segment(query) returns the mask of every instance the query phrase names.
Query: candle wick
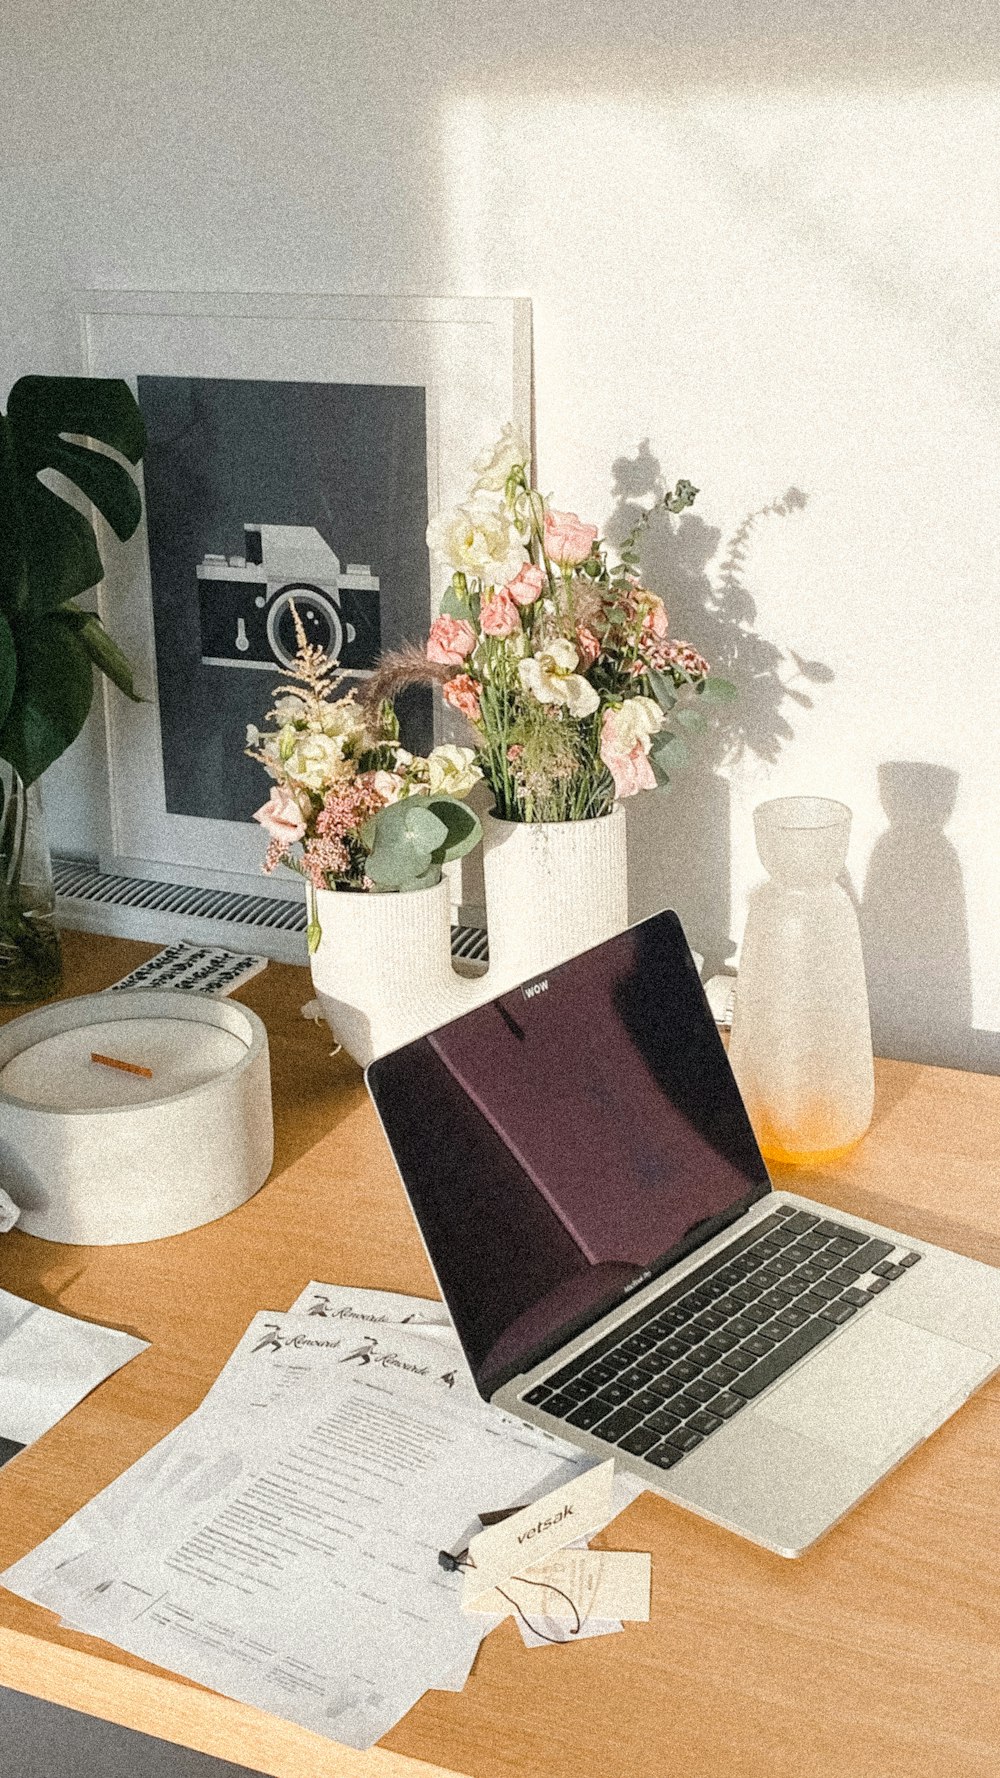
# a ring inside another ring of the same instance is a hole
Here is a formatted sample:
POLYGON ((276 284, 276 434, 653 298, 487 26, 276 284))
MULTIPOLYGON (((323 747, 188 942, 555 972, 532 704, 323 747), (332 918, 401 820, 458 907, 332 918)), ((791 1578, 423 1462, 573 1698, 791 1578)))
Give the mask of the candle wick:
POLYGON ((153 1071, 146 1067, 133 1063, 92 1052, 90 1058, 91 1062, 133 1074, 151 1080, 153 1076, 153 1071))

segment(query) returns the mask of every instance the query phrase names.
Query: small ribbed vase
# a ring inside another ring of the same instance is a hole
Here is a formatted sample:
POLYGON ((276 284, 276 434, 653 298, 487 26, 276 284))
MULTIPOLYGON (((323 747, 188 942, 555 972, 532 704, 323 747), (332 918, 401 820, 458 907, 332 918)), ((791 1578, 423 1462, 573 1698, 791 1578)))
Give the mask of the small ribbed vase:
POLYGON ((484 819, 484 859, 490 963, 487 975, 473 980, 458 975, 451 962, 450 893, 446 879, 432 889, 402 893, 318 892, 317 911, 322 937, 311 963, 316 996, 325 1019, 338 1042, 362 1065, 623 930, 628 922, 624 812, 617 805, 607 817, 577 822, 525 824, 484 819))
POLYGON ((818 797, 791 797, 766 802, 755 810, 755 831, 760 858, 771 879, 751 893, 736 986, 729 1058, 761 1150, 768 1158, 786 1163, 813 1164, 853 1145, 868 1129, 873 1109, 874 1075, 867 992, 857 916, 849 896, 836 880, 845 863, 852 812, 845 805, 818 797))

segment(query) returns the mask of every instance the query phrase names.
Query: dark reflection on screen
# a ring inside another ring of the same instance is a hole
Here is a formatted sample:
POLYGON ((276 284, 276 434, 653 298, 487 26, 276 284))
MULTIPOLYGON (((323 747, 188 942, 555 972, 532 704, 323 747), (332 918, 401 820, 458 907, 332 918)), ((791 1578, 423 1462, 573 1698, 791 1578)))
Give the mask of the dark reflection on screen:
POLYGON ((487 1394, 625 1295, 629 1288, 732 1220, 770 1185, 677 917, 665 912, 372 1065, 368 1079, 435 1269, 480 1389, 487 1394))

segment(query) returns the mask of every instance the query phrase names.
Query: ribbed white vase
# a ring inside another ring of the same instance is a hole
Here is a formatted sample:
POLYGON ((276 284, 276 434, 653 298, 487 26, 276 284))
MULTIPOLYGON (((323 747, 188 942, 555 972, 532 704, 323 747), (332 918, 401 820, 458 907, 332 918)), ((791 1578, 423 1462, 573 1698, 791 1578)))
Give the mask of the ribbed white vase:
POLYGON ((484 999, 479 982, 460 978, 451 964, 450 886, 445 878, 434 888, 401 893, 319 892, 316 899, 322 940, 311 961, 313 982, 323 1015, 338 1042, 362 1065, 441 1024, 484 999))
POLYGON ((609 815, 597 819, 532 824, 484 818, 484 867, 490 959, 488 982, 493 996, 621 932, 628 923, 625 811, 617 803, 609 815))
POLYGON ((316 995, 325 1019, 338 1042, 362 1065, 623 930, 627 924, 627 874, 624 813, 618 805, 608 817, 578 822, 526 824, 484 818, 484 858, 490 962, 486 976, 471 980, 458 975, 451 962, 450 893, 446 879, 433 889, 403 893, 318 892, 316 906, 322 937, 310 963, 316 995))

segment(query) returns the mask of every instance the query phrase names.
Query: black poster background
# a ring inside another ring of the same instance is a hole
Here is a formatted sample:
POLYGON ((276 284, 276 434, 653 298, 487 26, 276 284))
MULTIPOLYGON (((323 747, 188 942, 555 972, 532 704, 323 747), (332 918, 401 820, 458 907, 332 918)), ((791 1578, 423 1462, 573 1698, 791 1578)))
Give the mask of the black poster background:
MULTIPOLYGON (((429 623, 429 573, 425 534, 428 517, 425 390, 413 387, 141 376, 137 394, 149 435, 144 470, 159 701, 168 813, 245 822, 269 794, 264 769, 243 755, 247 723, 262 724, 280 674, 202 665, 199 609, 198 564, 207 553, 243 555, 245 523, 313 526, 345 565, 366 562, 379 579, 382 648, 424 637, 429 623)), ((431 695, 421 690, 399 700, 404 743, 417 753, 432 746, 431 695)))

